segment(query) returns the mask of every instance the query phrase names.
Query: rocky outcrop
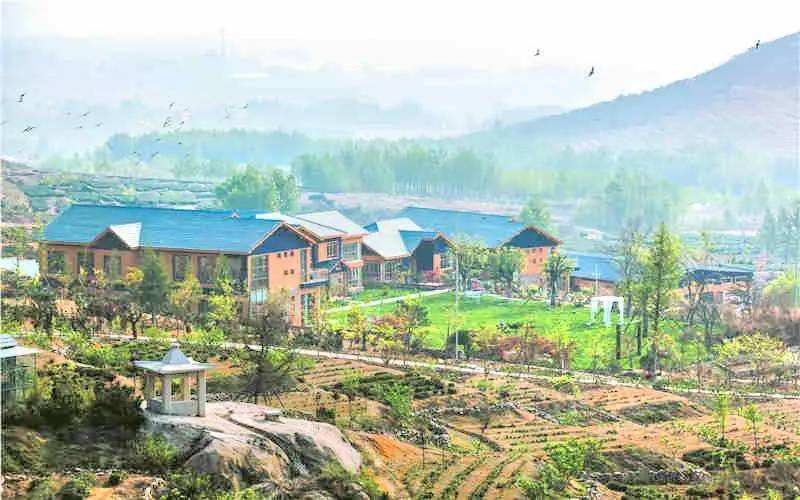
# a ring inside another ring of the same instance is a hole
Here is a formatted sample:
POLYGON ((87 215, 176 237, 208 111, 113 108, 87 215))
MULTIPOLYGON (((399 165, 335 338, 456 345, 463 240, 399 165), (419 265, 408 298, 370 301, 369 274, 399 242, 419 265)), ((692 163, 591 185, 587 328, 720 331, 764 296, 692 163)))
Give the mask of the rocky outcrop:
MULTIPOLYGON (((283 418, 273 421, 264 418, 265 407, 246 403, 226 403, 207 403, 207 417, 171 416, 147 413, 147 428, 149 432, 161 434, 186 457, 185 465, 200 473, 206 473, 242 486, 259 485, 264 488, 296 493, 301 484, 308 486, 308 479, 315 477, 333 460, 352 472, 357 472, 361 465, 361 456, 346 440, 338 429, 328 424, 288 418, 283 418)), ((312 488, 308 493, 324 495, 329 493, 312 488)))

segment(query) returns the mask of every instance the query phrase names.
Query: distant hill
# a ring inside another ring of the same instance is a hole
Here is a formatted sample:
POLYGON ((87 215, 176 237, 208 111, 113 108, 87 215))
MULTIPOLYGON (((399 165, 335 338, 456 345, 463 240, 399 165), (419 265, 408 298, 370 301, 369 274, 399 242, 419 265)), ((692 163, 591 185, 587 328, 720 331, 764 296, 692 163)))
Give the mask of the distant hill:
POLYGON ((739 149, 763 153, 773 156, 797 156, 800 97, 800 61, 798 47, 799 34, 793 34, 771 42, 761 44, 758 50, 752 49, 705 73, 640 94, 622 96, 613 100, 557 115, 535 119, 489 131, 463 135, 459 142, 509 147, 526 147, 533 143, 570 146, 581 149, 602 148, 615 152, 646 147, 658 149, 673 150, 692 145, 706 145, 733 146, 739 149))

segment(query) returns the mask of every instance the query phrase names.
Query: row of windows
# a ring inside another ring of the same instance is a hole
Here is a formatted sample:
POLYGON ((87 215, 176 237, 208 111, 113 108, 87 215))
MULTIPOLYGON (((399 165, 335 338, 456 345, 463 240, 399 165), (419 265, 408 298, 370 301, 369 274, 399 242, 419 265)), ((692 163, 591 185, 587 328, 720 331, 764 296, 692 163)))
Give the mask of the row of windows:
POLYGON ((294 256, 295 254, 294 250, 290 251, 278 252, 277 254, 277 258, 285 257, 284 258, 291 256, 294 256))

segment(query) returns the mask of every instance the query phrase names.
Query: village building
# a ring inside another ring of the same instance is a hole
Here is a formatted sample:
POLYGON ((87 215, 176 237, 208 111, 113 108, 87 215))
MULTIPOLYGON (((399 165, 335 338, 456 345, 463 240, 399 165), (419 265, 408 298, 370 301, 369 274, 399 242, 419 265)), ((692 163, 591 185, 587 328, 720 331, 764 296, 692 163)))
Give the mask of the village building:
MULTIPOLYGON (((328 279, 312 274, 313 255, 321 241, 310 232, 283 220, 242 216, 231 210, 188 210, 134 206, 108 206, 73 204, 45 228, 44 235, 46 250, 40 258, 40 271, 48 278, 66 281, 76 278, 81 272, 90 277, 99 269, 111 285, 121 288, 128 269, 140 266, 144 248, 151 248, 161 258, 168 278, 177 282, 185 279, 189 270, 194 273, 205 293, 210 293, 213 286, 216 266, 225 257, 228 273, 245 312, 255 313, 263 308, 269 297, 284 291, 290 298, 290 321, 296 327, 310 322, 318 309, 328 279)), ((200 309, 207 307, 207 300, 200 300, 200 309)))
POLYGON ((369 285, 400 283, 405 278, 413 279, 420 286, 436 287, 443 284, 445 275, 454 268, 454 259, 451 251, 453 247, 452 242, 440 233, 422 230, 416 223, 406 218, 379 221, 368 225, 363 229, 370 231, 364 238, 365 283, 369 285))
POLYGON ((552 235, 532 225, 519 222, 515 216, 443 209, 416 207, 406 207, 397 214, 398 218, 411 220, 421 229, 444 235, 451 241, 457 241, 462 238, 480 242, 489 249, 494 250, 507 247, 521 249, 525 259, 520 275, 520 281, 523 286, 544 284, 544 265, 549 255, 557 250, 562 241, 552 235))

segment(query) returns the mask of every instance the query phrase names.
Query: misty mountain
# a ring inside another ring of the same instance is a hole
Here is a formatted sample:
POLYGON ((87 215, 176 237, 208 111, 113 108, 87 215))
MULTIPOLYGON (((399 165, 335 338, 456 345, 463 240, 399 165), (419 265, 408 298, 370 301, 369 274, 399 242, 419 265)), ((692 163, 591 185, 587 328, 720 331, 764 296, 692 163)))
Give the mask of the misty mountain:
POLYGON ((283 48, 278 44, 241 41, 221 49, 217 40, 147 41, 7 38, 3 48, 3 112, 4 152, 15 156, 42 157, 49 154, 78 152, 93 148, 115 133, 137 134, 160 130, 193 129, 243 129, 296 132, 318 137, 445 137, 549 114, 563 104, 590 99, 582 77, 548 60, 526 68, 501 69, 445 66, 400 70, 371 65, 355 66, 312 65, 304 60, 311 48, 283 48), (16 101, 23 91, 26 95, 23 104, 16 101), (543 106, 542 96, 547 96, 547 106, 543 106), (22 133, 29 125, 36 129, 22 133))
POLYGON ((775 157, 796 157, 799 138, 800 82, 799 34, 795 34, 767 43, 762 43, 758 50, 752 49, 705 73, 640 94, 622 96, 612 100, 561 114, 537 119, 489 131, 470 134, 459 139, 463 143, 475 146, 483 150, 517 152, 516 156, 534 144, 561 145, 581 149, 603 149, 613 152, 644 148, 676 150, 691 146, 732 147, 775 157))

